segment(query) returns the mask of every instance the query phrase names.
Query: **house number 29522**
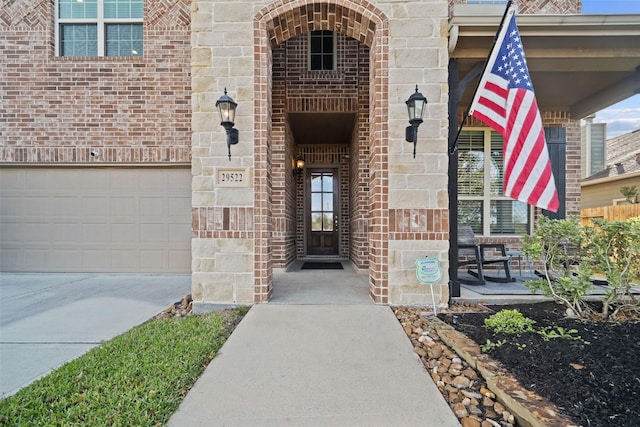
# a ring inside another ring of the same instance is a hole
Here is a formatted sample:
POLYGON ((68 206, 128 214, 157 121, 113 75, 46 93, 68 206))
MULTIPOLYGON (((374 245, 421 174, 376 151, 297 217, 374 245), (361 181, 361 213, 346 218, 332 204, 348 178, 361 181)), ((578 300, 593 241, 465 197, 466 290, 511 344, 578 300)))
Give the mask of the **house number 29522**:
POLYGON ((249 187, 249 181, 248 168, 221 168, 216 170, 216 185, 219 187, 249 187))
POLYGON ((239 182, 243 182, 244 178, 244 173, 238 172, 222 172, 221 175, 221 182, 223 183, 227 182, 232 183, 239 182))

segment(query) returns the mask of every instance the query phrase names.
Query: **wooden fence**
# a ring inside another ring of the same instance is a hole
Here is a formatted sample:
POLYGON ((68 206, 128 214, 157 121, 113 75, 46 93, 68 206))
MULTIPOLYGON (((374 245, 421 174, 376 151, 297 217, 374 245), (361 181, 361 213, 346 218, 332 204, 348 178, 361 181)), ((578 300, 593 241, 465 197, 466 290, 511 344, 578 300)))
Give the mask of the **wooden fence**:
POLYGON ((581 211, 581 223, 584 225, 588 223, 591 218, 597 218, 612 221, 623 221, 627 219, 640 216, 640 204, 630 204, 628 205, 619 205, 602 207, 583 209, 581 211))

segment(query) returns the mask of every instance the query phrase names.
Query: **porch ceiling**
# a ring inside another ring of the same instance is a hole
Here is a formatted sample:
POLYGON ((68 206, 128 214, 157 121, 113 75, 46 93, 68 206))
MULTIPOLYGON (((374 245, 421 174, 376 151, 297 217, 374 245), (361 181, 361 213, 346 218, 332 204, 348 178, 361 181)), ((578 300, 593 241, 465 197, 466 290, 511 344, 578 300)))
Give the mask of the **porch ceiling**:
POLYGON ((355 123, 355 113, 317 112, 311 113, 289 113, 288 118, 290 127, 293 134, 295 143, 299 145, 330 144, 335 144, 348 145, 351 141, 355 123))
MULTIPOLYGON (((569 111, 574 119, 583 118, 617 102, 640 92, 640 15, 519 15, 517 18, 529 69, 541 110, 556 111, 569 111)), ((502 15, 470 14, 478 10, 455 10, 449 26, 449 43, 450 57, 459 60, 459 79, 463 78, 479 62, 487 58, 502 15)), ((467 89, 459 106, 467 109, 476 84, 477 78, 467 89)))

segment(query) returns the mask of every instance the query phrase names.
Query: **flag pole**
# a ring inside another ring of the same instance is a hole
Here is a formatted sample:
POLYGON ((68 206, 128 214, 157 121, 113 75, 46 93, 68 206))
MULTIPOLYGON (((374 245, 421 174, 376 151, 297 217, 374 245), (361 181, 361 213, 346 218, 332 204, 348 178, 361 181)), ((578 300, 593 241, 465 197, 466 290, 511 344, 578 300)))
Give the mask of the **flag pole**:
POLYGON ((464 112, 462 120, 459 127, 454 141, 449 150, 449 154, 452 155, 458 150, 458 140, 463 128, 466 121, 469 115, 469 111, 478 90, 480 83, 488 65, 489 59, 495 47, 497 40, 505 21, 510 8, 512 4, 513 0, 508 0, 504 13, 501 19, 500 24, 496 33, 493 40, 491 49, 489 51, 489 55, 485 61, 480 77, 472 95, 470 104, 464 112))

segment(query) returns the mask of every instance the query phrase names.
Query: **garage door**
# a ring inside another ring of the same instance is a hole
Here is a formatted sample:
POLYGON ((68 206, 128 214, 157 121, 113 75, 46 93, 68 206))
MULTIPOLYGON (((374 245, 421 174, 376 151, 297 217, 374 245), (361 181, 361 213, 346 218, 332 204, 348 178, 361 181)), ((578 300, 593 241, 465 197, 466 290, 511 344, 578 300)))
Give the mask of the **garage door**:
POLYGON ((191 176, 189 168, 6 168, 0 168, 0 268, 6 272, 109 272, 190 273, 191 205, 191 176))

